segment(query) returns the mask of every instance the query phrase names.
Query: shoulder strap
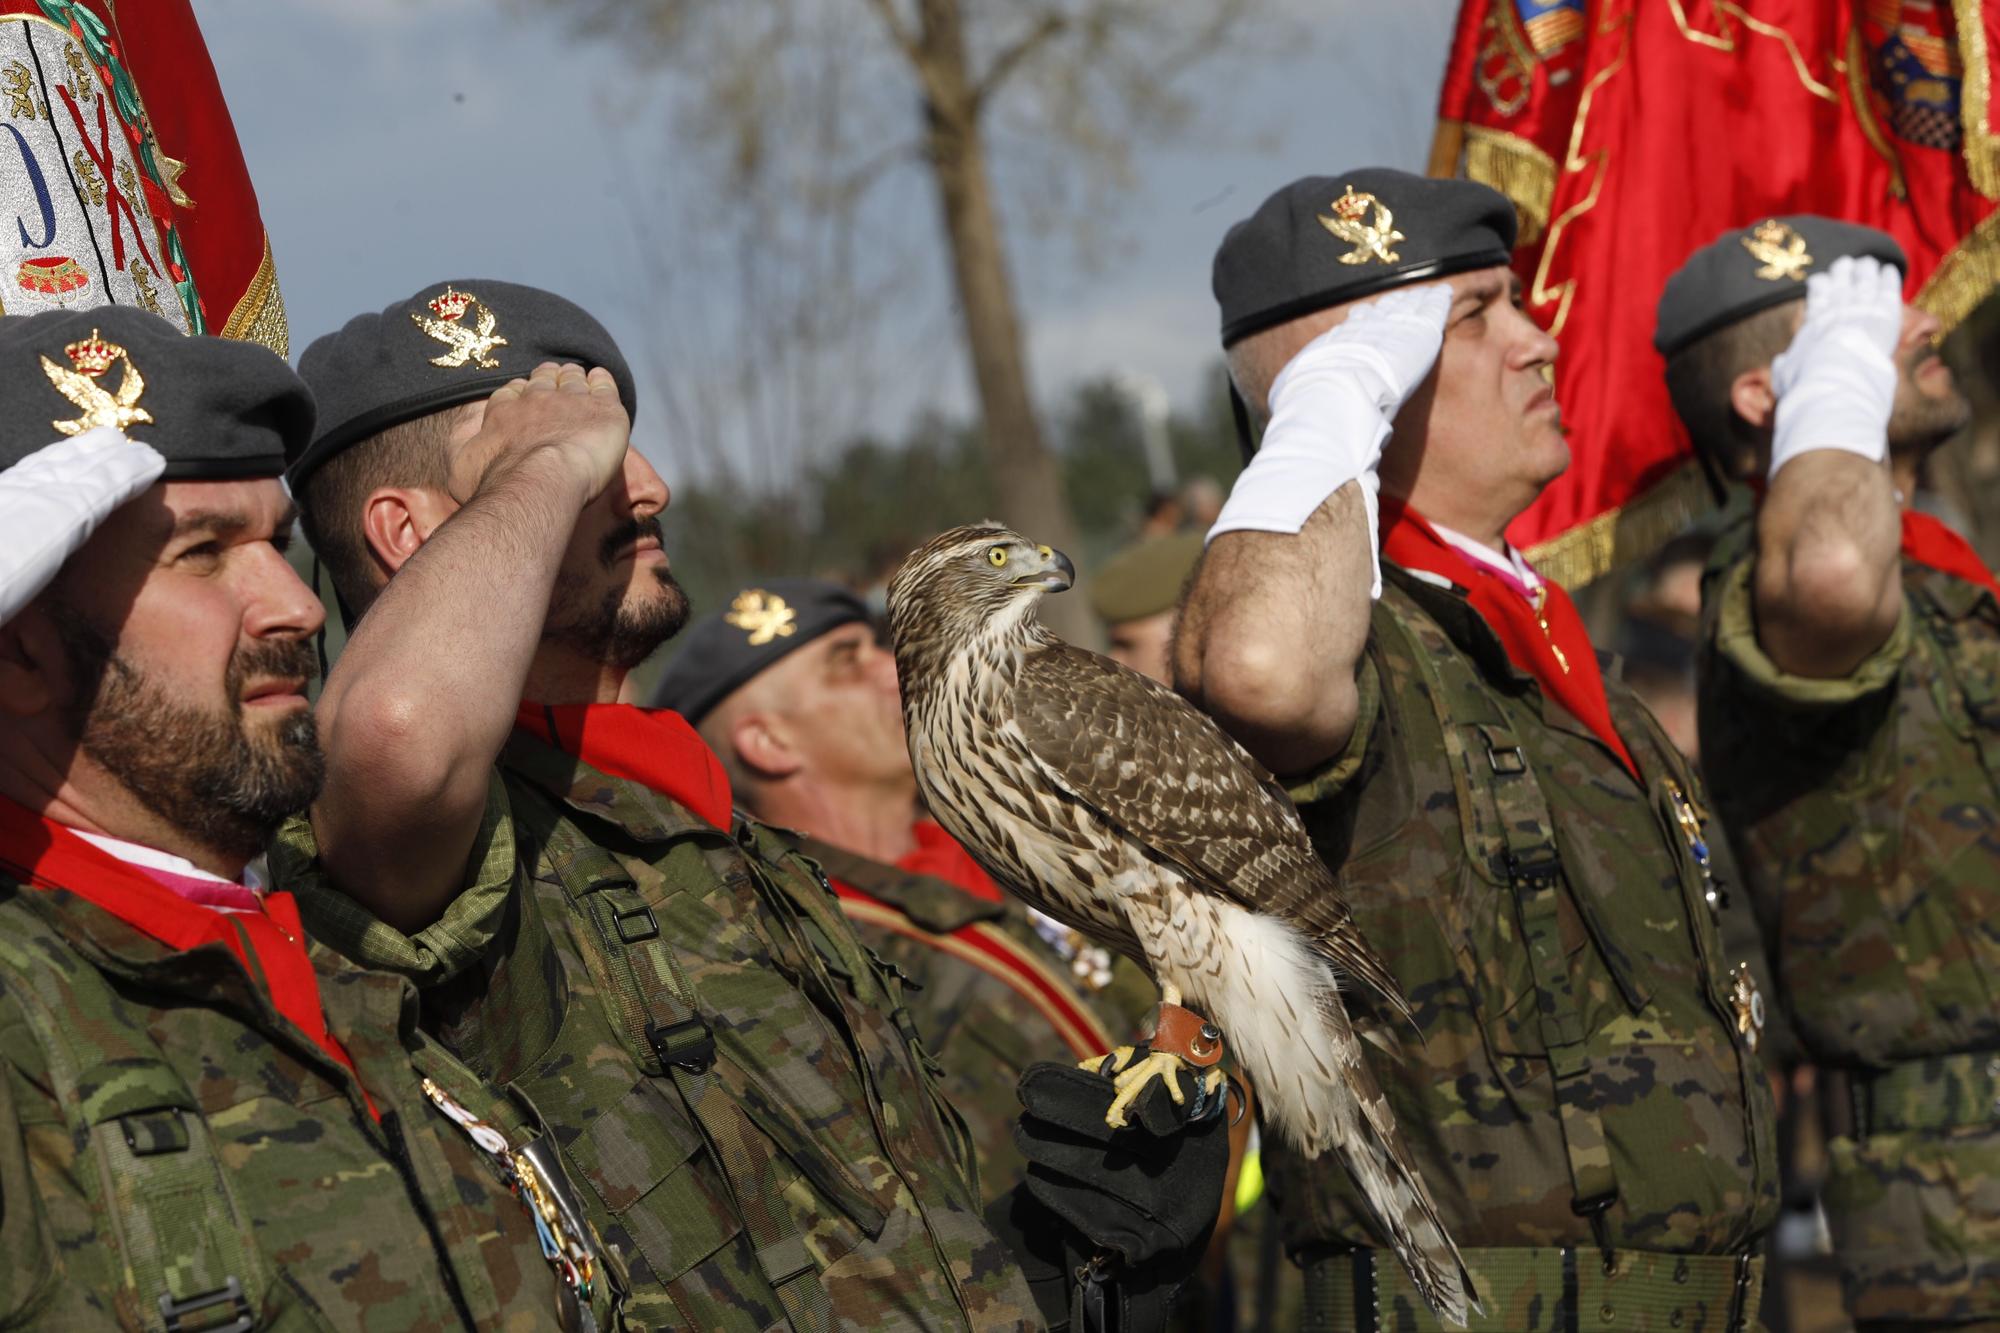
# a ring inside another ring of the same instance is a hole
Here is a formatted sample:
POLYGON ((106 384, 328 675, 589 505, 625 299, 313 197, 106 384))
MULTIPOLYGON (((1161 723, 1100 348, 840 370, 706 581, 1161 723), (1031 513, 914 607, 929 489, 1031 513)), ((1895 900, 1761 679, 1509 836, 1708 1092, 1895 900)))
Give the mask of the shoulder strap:
POLYGON ((47 960, 72 952, 53 932, 38 929, 27 939, 13 929, 0 929, 0 965, 45 1058, 57 1100, 97 1174, 106 1237, 118 1250, 127 1291, 122 1302, 152 1329, 173 1333, 191 1325, 210 1333, 247 1333, 264 1301, 266 1279, 249 1220, 237 1202, 220 1165, 208 1123, 185 1080, 169 1063, 141 1019, 88 960, 63 970, 47 960))
MULTIPOLYGON (((1490 794, 1501 847, 1499 870, 1508 886, 1534 978, 1541 1033, 1549 1054, 1573 1192, 1572 1208, 1581 1216, 1596 1217, 1617 1200, 1617 1190, 1600 1113, 1589 1097, 1589 1033, 1567 964, 1559 930, 1559 903, 1563 882, 1560 858, 1547 799, 1505 711, 1444 633, 1422 616, 1377 615, 1376 626, 1392 625, 1405 639, 1442 732, 1461 806, 1490 794), (1473 688, 1488 705, 1484 721, 1467 724, 1453 716, 1453 686, 1473 688), (1459 679, 1448 684, 1446 671, 1459 679)), ((1468 843, 1467 854, 1478 857, 1483 849, 1468 843)))

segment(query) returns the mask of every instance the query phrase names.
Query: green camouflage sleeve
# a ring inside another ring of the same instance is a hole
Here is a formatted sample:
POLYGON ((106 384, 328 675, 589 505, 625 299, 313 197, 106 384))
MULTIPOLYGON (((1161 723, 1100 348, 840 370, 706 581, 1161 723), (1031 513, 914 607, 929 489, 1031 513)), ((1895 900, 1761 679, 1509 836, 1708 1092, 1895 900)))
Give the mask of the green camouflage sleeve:
POLYGON ((1355 728, 1342 750, 1318 768, 1302 775, 1280 779, 1294 803, 1300 806, 1339 795, 1359 771, 1366 756, 1382 706, 1380 675, 1372 655, 1364 655, 1357 671, 1358 702, 1355 728))
POLYGON ((77 1308, 75 1287, 91 1285, 85 1275, 74 1272, 64 1261, 65 1239, 78 1260, 107 1251, 93 1242, 94 1224, 90 1202, 66 1169, 72 1165, 73 1144, 59 1108, 43 1088, 46 1076, 38 1047, 26 1027, 15 1019, 11 1006, 0 1000, 0 1326, 81 1326, 93 1321, 111 1321, 110 1310, 77 1308))
POLYGON ((414 934, 406 934, 380 921, 368 909, 331 885, 317 857, 317 847, 308 820, 294 816, 282 829, 269 857, 274 887, 297 894, 304 919, 315 936, 362 965, 396 972, 425 990, 450 980, 485 955, 502 924, 516 873, 516 843, 509 799, 497 769, 490 775, 485 810, 468 859, 465 884, 437 921, 414 934))
MULTIPOLYGON (((1746 704, 1754 700, 1791 713, 1837 709, 1883 690, 1895 682, 1913 643, 1907 600, 1893 632, 1880 648, 1846 676, 1832 679, 1807 678, 1788 673, 1771 660, 1758 642, 1751 585, 1755 560, 1744 559, 1724 573, 1719 589, 1720 603, 1715 626, 1715 648, 1721 660, 1734 670, 1746 704)), ((1744 708, 1742 721, 1748 721, 1753 709, 1744 708)))

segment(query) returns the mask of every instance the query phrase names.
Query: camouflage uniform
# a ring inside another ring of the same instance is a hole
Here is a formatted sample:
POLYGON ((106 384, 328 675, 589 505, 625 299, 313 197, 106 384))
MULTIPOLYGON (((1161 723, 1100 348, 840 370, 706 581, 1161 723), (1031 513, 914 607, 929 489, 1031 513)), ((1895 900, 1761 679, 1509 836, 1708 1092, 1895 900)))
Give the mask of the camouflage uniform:
POLYGON ((1755 530, 1745 521, 1718 546, 1705 588, 1699 719, 1716 798, 1777 957, 1778 974, 1799 1040, 1826 1075, 1830 1163, 1824 1200, 1851 1308, 1857 1320, 2000 1320, 2000 1006, 2000 609, 1977 585, 1904 560, 1905 611, 1888 642, 1844 679, 1810 680, 1784 674, 1757 645, 1751 593, 1755 530))
MULTIPOLYGON (((1512 667, 1497 637, 1457 590, 1440 588, 1385 562, 1385 586, 1359 673, 1360 721, 1346 752, 1293 789, 1318 849, 1338 875, 1361 929, 1407 993, 1417 1027, 1365 1017, 1371 1062, 1450 1232, 1463 1249, 1484 1309, 1474 1329, 1726 1329, 1755 1316, 1762 1263, 1754 1257, 1778 1209, 1770 1101, 1760 1061, 1739 1034, 1707 878, 1681 819, 1680 799, 1700 800, 1695 780, 1642 706, 1616 682, 1605 682, 1613 720, 1646 780, 1642 789, 1597 738, 1512 667)), ((1333 1156, 1306 1163, 1267 1138, 1264 1166, 1293 1250, 1306 1261, 1310 1328, 1437 1328, 1370 1226, 1364 1204, 1333 1156)))
POLYGON ((424 993, 425 1020, 478 1072, 529 1094, 554 1129, 600 1233, 621 1251, 631 1271, 630 1319, 642 1328, 864 1330, 1032 1327, 1040 1322, 1013 1258, 981 1221, 973 1155, 964 1125, 943 1101, 896 982, 855 939, 818 870, 763 827, 741 821, 725 833, 643 785, 607 775, 518 732, 504 752, 473 855, 471 882, 436 923, 412 937, 395 931, 316 879, 309 826, 294 822, 272 859, 280 883, 296 883, 311 929, 355 958, 408 974, 424 993))
POLYGON ((981 899, 942 879, 879 863, 809 838, 798 843, 836 881, 862 891, 877 902, 840 901, 863 942, 909 982, 905 1000, 925 1044, 946 1070, 941 1087, 970 1128, 986 1201, 1002 1196, 1022 1180, 1026 1165, 1012 1134, 1021 1109, 1016 1090, 1021 1073, 1033 1062, 1086 1057, 1134 1040, 1159 998, 1145 971, 1120 956, 1108 984, 1087 998, 1064 959, 1036 931, 1019 902, 981 899), (961 938, 975 929, 985 937, 975 943, 961 938))
MULTIPOLYGON (((221 945, 178 951, 70 892, 33 889, 0 874, 0 1326, 54 1328, 533 1330, 557 1327, 558 1289, 528 1216, 483 1152, 428 1100, 419 1083, 427 1075, 518 1144, 528 1137, 510 1106, 415 1029, 416 993, 402 979, 355 969, 329 950, 310 946, 328 1028, 352 1060, 361 1082, 282 1016, 221 945)), ((598 1319, 610 1317, 601 1283, 598 1319)))

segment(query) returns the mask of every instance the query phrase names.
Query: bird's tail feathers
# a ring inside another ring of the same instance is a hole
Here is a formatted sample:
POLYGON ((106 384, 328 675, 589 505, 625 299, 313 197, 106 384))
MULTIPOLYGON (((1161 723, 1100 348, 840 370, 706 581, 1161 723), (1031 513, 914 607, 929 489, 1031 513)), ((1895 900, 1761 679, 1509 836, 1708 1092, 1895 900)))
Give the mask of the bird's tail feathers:
POLYGON ((1235 965, 1189 989, 1190 999, 1223 1030, 1229 1048, 1251 1079, 1265 1124, 1310 1158, 1333 1151, 1365 1195, 1378 1227, 1439 1317, 1465 1324, 1471 1283, 1425 1185, 1415 1169, 1340 1000, 1331 970, 1311 938, 1286 921, 1231 906, 1220 923, 1236 954, 1235 965))

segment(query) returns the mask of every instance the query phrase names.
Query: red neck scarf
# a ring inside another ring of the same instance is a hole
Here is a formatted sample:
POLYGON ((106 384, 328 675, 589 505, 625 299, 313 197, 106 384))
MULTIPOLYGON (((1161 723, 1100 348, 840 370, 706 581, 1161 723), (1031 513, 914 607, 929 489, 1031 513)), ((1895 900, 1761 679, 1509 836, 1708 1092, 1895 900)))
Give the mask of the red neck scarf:
POLYGON ((550 705, 523 701, 517 713, 516 727, 607 774, 634 781, 679 803, 718 828, 728 830, 732 824, 733 799, 727 776, 717 755, 679 713, 620 704, 550 705))
POLYGON ((1901 515, 1901 553, 1913 562, 1983 587, 2000 599, 2000 584, 1969 543, 1945 524, 1928 515, 1905 508, 1901 515))
POLYGON ((1636 778, 1638 769, 1612 722, 1596 654, 1573 603, 1559 585, 1544 579, 1540 611, 1516 581, 1452 548, 1417 512, 1386 496, 1380 501, 1384 556, 1405 568, 1441 576, 1468 590, 1470 603, 1501 641, 1511 663, 1537 681, 1545 694, 1560 704, 1597 736, 1636 778))
POLYGON ((974 897, 987 901, 1000 902, 1005 900, 1004 894, 965 849, 938 825, 928 820, 918 820, 912 830, 917 846, 896 862, 898 868, 944 880, 974 897))
POLYGON ((69 891, 173 949, 188 950, 219 942, 237 959, 254 985, 266 992, 274 1008, 337 1062, 353 1073, 354 1067, 346 1051, 328 1031, 316 975, 304 945, 305 935, 292 895, 275 892, 262 896, 260 911, 223 911, 191 900, 60 826, 0 797, 0 862, 29 882, 45 889, 69 891))

